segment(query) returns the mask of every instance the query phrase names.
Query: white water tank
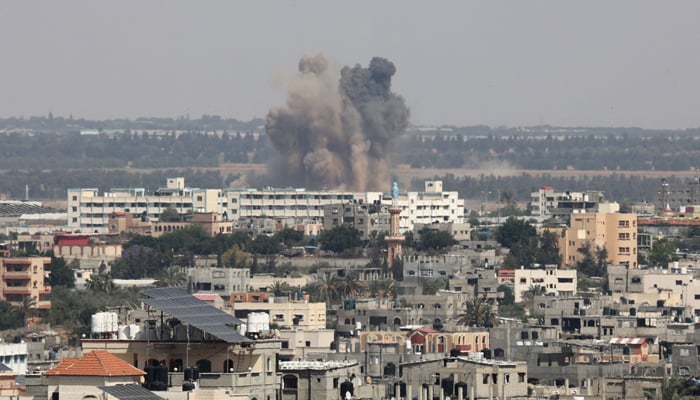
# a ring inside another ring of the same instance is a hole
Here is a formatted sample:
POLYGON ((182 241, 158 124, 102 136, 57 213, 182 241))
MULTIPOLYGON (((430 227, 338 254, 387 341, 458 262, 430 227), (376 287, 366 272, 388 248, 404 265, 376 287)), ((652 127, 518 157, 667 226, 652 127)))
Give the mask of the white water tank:
POLYGON ((260 332, 265 334, 269 333, 269 323, 270 319, 269 314, 265 313, 250 313, 247 317, 247 332, 251 333, 255 333, 260 332))
POLYGON ((130 338, 128 336, 129 332, 129 326, 127 325, 123 325, 118 327, 118 339, 121 340, 126 340, 130 338))
POLYGON ((132 340, 139 339, 142 337, 140 325, 135 324, 132 324, 128 325, 128 335, 127 333, 128 339, 132 340))
POLYGON ((118 318, 117 313, 111 312, 98 312, 100 313, 93 314, 91 318, 91 332, 99 334, 110 333, 118 333, 118 318))

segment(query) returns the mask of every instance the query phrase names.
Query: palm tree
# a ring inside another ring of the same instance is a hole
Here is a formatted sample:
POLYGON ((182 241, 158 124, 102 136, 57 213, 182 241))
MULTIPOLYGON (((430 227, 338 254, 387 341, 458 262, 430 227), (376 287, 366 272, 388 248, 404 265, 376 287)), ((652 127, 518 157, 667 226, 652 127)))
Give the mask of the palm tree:
POLYGON ((458 323, 463 325, 481 327, 493 327, 496 321, 496 314, 493 308, 494 304, 493 300, 487 298, 485 293, 481 296, 475 296, 465 301, 464 306, 464 313, 458 316, 458 323))
POLYGON ((323 274, 323 275, 317 277, 317 278, 313 285, 319 299, 321 299, 326 302, 326 307, 330 307, 331 301, 338 296, 338 280, 335 278, 331 278, 327 275, 323 274))
POLYGON ((369 286, 369 290, 372 296, 380 298, 394 298, 396 293, 396 280, 389 278, 385 279, 372 281, 369 286))
POLYGON ((35 312, 37 303, 36 299, 30 296, 26 296, 22 298, 22 303, 17 307, 19 312, 23 317, 25 322, 25 326, 33 325, 33 319, 35 312))
POLYGON ((87 281, 87 289, 88 289, 94 292, 99 292, 110 293, 113 291, 114 287, 112 279, 111 274, 92 274, 87 281))
POLYGON ((158 286, 173 287, 181 287, 187 280, 187 275, 182 271, 180 267, 176 266, 170 266, 158 272, 160 273, 156 277, 158 286))
POLYGON ((275 293, 287 292, 296 290, 288 283, 283 281, 274 281, 272 285, 271 285, 267 288, 270 292, 275 293))
POLYGON ((659 390, 647 389, 644 390, 644 398, 650 400, 689 400, 694 398, 694 396, 688 394, 687 388, 685 388, 682 380, 678 378, 665 378, 661 383, 659 390))
POLYGON ((360 281, 357 273, 348 273, 343 277, 335 277, 338 293, 344 298, 354 298, 358 296, 365 289, 365 285, 360 281))

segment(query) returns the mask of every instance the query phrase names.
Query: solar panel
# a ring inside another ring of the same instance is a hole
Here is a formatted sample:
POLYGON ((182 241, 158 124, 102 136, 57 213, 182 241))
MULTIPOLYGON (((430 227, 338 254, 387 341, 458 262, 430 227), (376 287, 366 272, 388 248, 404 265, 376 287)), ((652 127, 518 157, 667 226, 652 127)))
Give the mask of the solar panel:
POLYGON ((119 384, 121 385, 109 386, 100 386, 99 388, 104 391, 120 400, 163 400, 163 398, 144 388, 138 385, 130 384, 119 384))
POLYGON ((236 325, 241 325, 242 321, 229 314, 224 312, 209 304, 196 298, 179 288, 157 288, 145 290, 143 302, 148 305, 164 312, 184 322, 218 338, 228 343, 237 343, 251 341, 237 332, 236 325))

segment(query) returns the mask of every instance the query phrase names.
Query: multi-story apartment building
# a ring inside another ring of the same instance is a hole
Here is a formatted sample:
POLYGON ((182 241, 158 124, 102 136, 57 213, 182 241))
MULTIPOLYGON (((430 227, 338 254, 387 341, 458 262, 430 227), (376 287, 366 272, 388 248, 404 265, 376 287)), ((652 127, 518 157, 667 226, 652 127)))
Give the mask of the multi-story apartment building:
POLYGON ((553 186, 543 186, 536 192, 531 193, 528 209, 531 215, 540 216, 546 216, 563 217, 576 212, 591 212, 596 210, 599 204, 603 199, 603 193, 599 191, 571 192, 555 192, 553 186))
MULTIPOLYGON (((290 219, 322 223, 324 218, 324 207, 336 204, 381 205, 387 207, 393 205, 390 193, 372 192, 358 192, 323 190, 309 191, 305 189, 242 189, 230 190, 187 188, 183 178, 168 178, 166 187, 158 189, 150 195, 144 188, 113 189, 101 195, 95 188, 68 189, 68 225, 73 231, 105 233, 109 230, 109 218, 116 212, 124 212, 142 220, 158 219, 166 209, 173 209, 182 215, 191 215, 195 213, 216 213, 222 221, 234 221, 245 219, 265 217, 279 219, 290 219)), ((402 208, 400 227, 402 233, 413 229, 414 223, 462 223, 464 216, 464 206, 456 191, 444 192, 441 181, 426 181, 424 192, 404 192, 399 195, 398 207, 402 208)))
POLYGON ((27 297, 35 301, 34 308, 41 309, 50 309, 51 303, 48 297, 51 292, 51 288, 44 280, 44 266, 50 263, 52 259, 45 257, 28 257, 6 258, 0 257, 0 271, 2 271, 2 288, 0 300, 6 301, 15 306, 20 306, 27 297))
POLYGON ((680 183, 669 183, 666 179, 662 179, 661 183, 657 188, 655 202, 654 202, 656 210, 663 210, 668 209, 676 211, 685 206, 700 204, 700 179, 696 178, 680 183))
POLYGON ((637 268, 637 215, 629 213, 619 213, 619 205, 615 203, 601 205, 597 213, 577 213, 571 214, 569 227, 564 230, 559 240, 560 253, 563 264, 572 266, 583 259, 584 255, 577 250, 588 246, 593 252, 597 248, 605 248, 607 252, 607 262, 611 264, 622 265, 632 268, 637 268))
POLYGON ((390 227, 390 215, 387 206, 379 204, 371 204, 352 202, 344 204, 332 204, 324 206, 323 229, 329 230, 337 226, 345 225, 357 229, 360 233, 361 239, 365 240, 371 235, 372 231, 389 233, 390 227))
POLYGON ((523 299, 523 293, 527 292, 531 287, 538 286, 544 288, 546 294, 557 296, 570 296, 576 294, 577 280, 577 271, 572 269, 568 270, 560 269, 555 265, 548 265, 543 269, 518 269, 514 270, 514 290, 515 302, 521 302, 523 299))
MULTIPOLYGON (((400 232, 404 233, 408 231, 413 231, 415 224, 419 223, 423 224, 442 223, 463 223, 464 219, 464 201, 459 198, 458 192, 454 191, 443 191, 442 181, 425 181, 425 191, 421 192, 409 192, 399 193, 396 206, 402 209, 400 216, 400 232)), ((382 195, 381 204, 388 206, 392 206, 393 200, 390 192, 382 195)))
POLYGON ((150 218, 158 219, 165 209, 173 209, 182 215, 189 215, 198 212, 214 212, 226 218, 222 189, 202 189, 185 187, 184 177, 168 178, 166 187, 157 189, 154 193, 150 194, 143 188, 112 189, 101 195, 97 189, 68 189, 67 205, 68 219, 68 225, 71 229, 83 232, 108 233, 110 215, 116 212, 123 211, 146 220, 150 218))

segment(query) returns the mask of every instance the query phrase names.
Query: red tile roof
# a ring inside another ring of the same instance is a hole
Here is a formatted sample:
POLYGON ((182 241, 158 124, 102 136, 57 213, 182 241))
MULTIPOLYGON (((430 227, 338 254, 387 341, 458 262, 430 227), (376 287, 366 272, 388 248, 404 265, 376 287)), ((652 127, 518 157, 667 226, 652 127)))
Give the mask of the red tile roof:
POLYGON ((80 358, 65 358, 54 368, 46 372, 45 375, 56 376, 141 376, 146 374, 145 372, 120 359, 107 351, 101 350, 97 350, 89 353, 80 358))

